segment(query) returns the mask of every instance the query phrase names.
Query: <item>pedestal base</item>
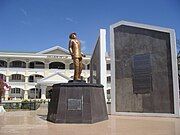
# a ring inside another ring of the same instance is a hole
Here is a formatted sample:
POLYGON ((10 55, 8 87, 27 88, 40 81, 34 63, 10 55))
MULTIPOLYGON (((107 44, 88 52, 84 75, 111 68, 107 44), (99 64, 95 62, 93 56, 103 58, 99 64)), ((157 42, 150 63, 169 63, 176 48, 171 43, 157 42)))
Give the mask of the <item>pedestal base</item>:
POLYGON ((69 80, 68 83, 81 83, 79 84, 83 83, 87 83, 86 82, 85 80, 69 80))
POLYGON ((47 120, 56 123, 93 123, 105 120, 109 119, 108 118, 107 111, 105 102, 103 86, 101 85, 82 83, 72 83, 68 82, 70 83, 62 83, 53 85, 53 91, 52 89, 51 99, 48 108, 48 113, 47 120))

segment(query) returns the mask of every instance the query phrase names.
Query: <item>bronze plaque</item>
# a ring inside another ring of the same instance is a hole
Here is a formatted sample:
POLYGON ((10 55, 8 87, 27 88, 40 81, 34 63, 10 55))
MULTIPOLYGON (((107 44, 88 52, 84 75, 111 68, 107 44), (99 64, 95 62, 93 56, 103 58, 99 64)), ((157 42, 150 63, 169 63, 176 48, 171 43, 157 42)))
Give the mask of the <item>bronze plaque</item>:
POLYGON ((133 93, 138 94, 143 94, 150 93, 152 90, 152 78, 151 63, 150 54, 141 54, 133 56, 133 71, 132 69, 133 73, 133 93))
POLYGON ((82 110, 82 100, 80 99, 68 99, 68 110, 82 110))

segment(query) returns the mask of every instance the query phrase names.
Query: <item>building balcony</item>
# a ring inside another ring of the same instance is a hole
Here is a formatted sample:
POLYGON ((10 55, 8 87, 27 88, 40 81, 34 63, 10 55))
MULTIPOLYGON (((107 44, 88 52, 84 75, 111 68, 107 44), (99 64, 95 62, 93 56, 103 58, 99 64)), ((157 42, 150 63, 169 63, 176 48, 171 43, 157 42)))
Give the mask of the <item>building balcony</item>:
POLYGON ((13 81, 15 82, 9 82, 7 83, 11 86, 12 85, 25 85, 27 83, 23 82, 17 82, 13 81))
POLYGON ((1 72, 2 71, 6 71, 8 69, 5 67, 0 67, 1 72))

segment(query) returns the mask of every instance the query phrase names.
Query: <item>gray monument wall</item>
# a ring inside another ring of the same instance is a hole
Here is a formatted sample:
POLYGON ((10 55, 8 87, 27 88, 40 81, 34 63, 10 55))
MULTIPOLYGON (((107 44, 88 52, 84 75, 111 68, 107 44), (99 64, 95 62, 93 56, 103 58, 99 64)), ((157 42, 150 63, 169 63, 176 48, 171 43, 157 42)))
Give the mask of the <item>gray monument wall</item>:
POLYGON ((90 63, 90 83, 94 83, 103 85, 104 87, 104 92, 105 98, 107 101, 107 95, 106 88, 107 84, 106 75, 106 60, 105 56, 106 52, 106 30, 104 29, 100 29, 99 31, 99 35, 93 52, 90 63))
POLYGON ((114 28, 114 42, 115 64, 115 104, 116 112, 132 112, 155 113, 174 113, 173 85, 171 57, 170 34, 168 33, 152 30, 135 27, 123 25, 114 28))
MULTIPOLYGON (((106 30, 104 29, 100 29, 99 31, 99 35, 93 52, 90 63, 90 82, 93 83, 102 84, 104 87, 105 91, 106 91, 106 87, 107 83, 106 78, 106 60, 105 56, 106 52, 106 30)), ((105 93, 105 98, 106 96, 106 92, 105 93)))
POLYGON ((100 50, 99 52, 100 48, 100 37, 98 37, 98 40, 97 40, 95 48, 93 54, 91 58, 90 65, 90 83, 94 83, 101 84, 100 81, 100 58, 99 60, 100 56, 100 50))

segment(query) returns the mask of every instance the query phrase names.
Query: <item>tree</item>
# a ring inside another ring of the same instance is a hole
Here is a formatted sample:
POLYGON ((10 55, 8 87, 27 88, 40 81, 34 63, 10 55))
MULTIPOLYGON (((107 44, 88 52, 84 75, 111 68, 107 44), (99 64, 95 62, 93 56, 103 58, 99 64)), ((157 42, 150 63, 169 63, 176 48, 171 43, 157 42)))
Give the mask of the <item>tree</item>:
POLYGON ((0 78, 0 105, 1 103, 1 99, 3 95, 5 92, 5 91, 4 87, 9 88, 9 86, 5 83, 3 79, 0 78))

